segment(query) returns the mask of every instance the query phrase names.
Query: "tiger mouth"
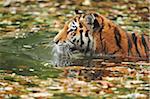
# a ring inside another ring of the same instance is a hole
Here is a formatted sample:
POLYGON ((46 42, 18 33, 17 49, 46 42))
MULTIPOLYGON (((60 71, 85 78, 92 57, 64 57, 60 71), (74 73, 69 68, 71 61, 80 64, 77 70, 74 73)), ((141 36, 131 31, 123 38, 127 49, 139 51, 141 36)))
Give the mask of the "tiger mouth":
POLYGON ((60 56, 70 57, 72 52, 69 46, 67 45, 61 45, 55 44, 53 48, 53 54, 54 54, 59 57, 60 56))
POLYGON ((78 50, 74 47, 69 49, 71 50, 70 51, 72 52, 78 50))

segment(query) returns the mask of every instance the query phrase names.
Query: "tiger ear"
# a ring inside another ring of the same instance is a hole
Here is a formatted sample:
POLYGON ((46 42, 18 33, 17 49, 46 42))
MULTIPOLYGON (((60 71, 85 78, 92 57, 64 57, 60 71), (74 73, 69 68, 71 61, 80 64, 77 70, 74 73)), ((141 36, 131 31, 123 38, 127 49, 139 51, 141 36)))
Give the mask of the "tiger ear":
POLYGON ((85 12, 81 10, 75 9, 75 14, 84 14, 85 12))
POLYGON ((95 17, 92 15, 90 14, 85 17, 85 18, 88 25, 92 25, 94 23, 95 17))
POLYGON ((91 14, 90 14, 85 17, 86 21, 87 24, 89 29, 94 31, 95 32, 102 28, 101 24, 99 23, 95 16, 97 15, 91 14))
POLYGON ((95 18, 90 14, 89 14, 85 16, 85 21, 87 25, 87 27, 89 30, 93 30, 93 25, 95 18))

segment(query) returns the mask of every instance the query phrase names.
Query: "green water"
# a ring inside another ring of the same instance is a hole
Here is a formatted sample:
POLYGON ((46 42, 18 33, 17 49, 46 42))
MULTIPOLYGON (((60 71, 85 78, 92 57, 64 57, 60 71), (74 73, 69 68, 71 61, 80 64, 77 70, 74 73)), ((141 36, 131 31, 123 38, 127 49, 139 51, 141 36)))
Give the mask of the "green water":
POLYGON ((51 63, 52 55, 51 50, 52 52, 52 47, 49 45, 52 45, 51 40, 52 39, 48 37, 56 33, 48 33, 38 32, 40 33, 28 34, 28 36, 24 38, 13 38, 1 39, 0 42, 0 69, 5 70, 6 70, 5 72, 15 73, 17 74, 29 76, 30 75, 36 75, 42 78, 53 77, 57 77, 60 71, 60 70, 53 68, 51 63))

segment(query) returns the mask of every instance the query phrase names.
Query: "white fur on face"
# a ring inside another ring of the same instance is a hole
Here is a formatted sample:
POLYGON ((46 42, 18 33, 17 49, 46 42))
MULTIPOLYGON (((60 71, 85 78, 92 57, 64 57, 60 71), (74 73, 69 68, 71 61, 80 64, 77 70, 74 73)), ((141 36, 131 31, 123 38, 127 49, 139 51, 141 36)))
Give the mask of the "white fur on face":
POLYGON ((54 65, 59 66, 67 65, 68 64, 64 62, 69 62, 66 60, 70 59, 71 53, 69 46, 67 44, 59 45, 55 44, 52 51, 53 55, 53 60, 52 61, 54 65))

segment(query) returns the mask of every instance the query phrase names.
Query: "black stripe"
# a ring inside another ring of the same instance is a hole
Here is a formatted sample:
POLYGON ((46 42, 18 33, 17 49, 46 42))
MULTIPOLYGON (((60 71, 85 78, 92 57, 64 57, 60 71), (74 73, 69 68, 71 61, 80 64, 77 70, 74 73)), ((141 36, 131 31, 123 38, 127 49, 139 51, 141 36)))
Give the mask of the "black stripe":
POLYGON ((128 57, 131 52, 132 44, 131 40, 129 36, 130 35, 126 33, 128 41, 128 57))
POLYGON ((132 39, 136 48, 136 51, 138 54, 140 58, 141 56, 137 46, 137 38, 135 34, 136 33, 132 33, 132 39))
POLYGON ((116 45, 121 49, 122 48, 120 44, 121 40, 121 36, 119 31, 116 27, 114 30, 115 35, 116 45))
POLYGON ((81 14, 78 18, 79 21, 81 17, 81 14))
POLYGON ((101 43, 102 50, 102 54, 105 50, 105 46, 102 41, 103 40, 102 35, 102 31, 104 28, 104 20, 100 15, 101 21, 102 19, 100 30, 99 29, 101 43))
POLYGON ((84 31, 81 29, 80 32, 80 34, 84 31))
POLYGON ((101 18, 100 29, 99 28, 100 37, 101 49, 101 51, 99 52, 107 54, 108 51, 106 47, 106 42, 102 40, 104 39, 102 36, 102 32, 104 28, 105 24, 104 26, 104 21, 103 17, 99 16, 101 18))
POLYGON ((90 50, 89 47, 91 41, 89 37, 88 38, 88 42, 86 50, 86 52, 90 50))
POLYGON ((85 33, 85 37, 88 37, 88 33, 89 31, 88 29, 85 33))
POLYGON ((73 41, 74 43, 76 41, 76 37, 73 41))
POLYGON ((59 40, 58 40, 54 43, 58 44, 59 40))
POLYGON ((148 57, 148 53, 149 49, 147 45, 146 41, 144 37, 144 34, 142 34, 141 36, 143 47, 144 45, 144 49, 146 53, 147 58, 148 57))
POLYGON ((89 50, 89 46, 91 41, 89 37, 88 32, 90 30, 87 30, 86 33, 86 37, 88 37, 88 41, 87 46, 85 52, 86 54, 89 50))
POLYGON ((83 30, 80 30, 80 37, 81 43, 80 47, 82 47, 83 43, 84 45, 82 34, 83 30))
POLYGON ((84 18, 85 18, 86 15, 85 14, 81 17, 84 18))
POLYGON ((68 31, 67 30, 67 34, 73 31, 76 31, 77 27, 75 30, 71 29, 68 31))
POLYGON ((77 19, 75 17, 74 21, 77 22, 77 19))
POLYGON ((96 31, 99 27, 100 29, 100 25, 98 21, 96 20, 98 19, 95 19, 93 24, 94 24, 93 30, 96 31))
POLYGON ((105 25, 104 24, 104 19, 101 17, 102 22, 101 23, 99 32, 103 32, 101 31, 103 30, 105 25))
POLYGON ((110 30, 111 26, 108 22, 108 26, 110 30))
POLYGON ((71 31, 67 31, 67 35, 69 32, 71 31))
POLYGON ((79 27, 82 28, 83 28, 82 24, 80 23, 79 22, 79 27))

